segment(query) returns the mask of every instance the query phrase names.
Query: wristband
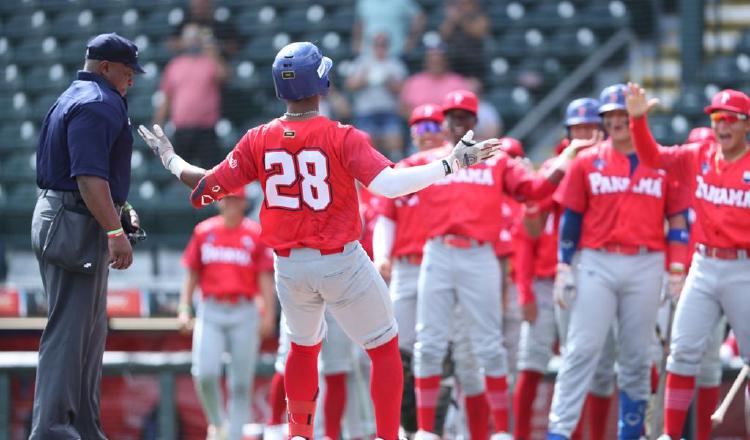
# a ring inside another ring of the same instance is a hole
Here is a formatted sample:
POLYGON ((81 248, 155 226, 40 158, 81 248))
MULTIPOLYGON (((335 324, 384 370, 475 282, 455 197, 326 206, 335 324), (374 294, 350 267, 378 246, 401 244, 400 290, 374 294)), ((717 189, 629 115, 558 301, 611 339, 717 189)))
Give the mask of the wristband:
POLYGON ((689 243, 689 233, 687 229, 675 228, 677 229, 669 229, 667 236, 667 241, 677 242, 687 244, 689 243))
POLYGON ((124 235, 124 231, 122 227, 119 228, 114 230, 108 231, 107 230, 107 234, 108 238, 115 238, 124 235))
POLYGON ((178 305, 177 310, 179 313, 183 313, 183 312, 187 313, 191 313, 192 311, 191 305, 182 303, 178 305))
POLYGON ((669 273, 672 274, 684 274, 686 270, 685 265, 682 263, 677 262, 673 262, 669 264, 669 273))
POLYGON ((166 168, 174 175, 179 179, 183 171, 187 165, 187 162, 182 159, 179 155, 172 153, 171 157, 166 158, 166 168))

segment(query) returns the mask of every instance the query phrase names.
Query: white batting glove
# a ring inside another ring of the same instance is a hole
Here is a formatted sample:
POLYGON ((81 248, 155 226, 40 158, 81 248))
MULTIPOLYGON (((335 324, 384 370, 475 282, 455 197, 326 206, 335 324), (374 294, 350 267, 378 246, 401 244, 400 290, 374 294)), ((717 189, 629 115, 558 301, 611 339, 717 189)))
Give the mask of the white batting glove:
POLYGON ((450 155, 445 159, 451 168, 450 172, 454 173, 459 169, 471 166, 491 158, 500 147, 500 141, 494 138, 479 142, 475 141, 473 138, 474 135, 473 130, 469 130, 455 146, 450 155))
POLYGON ((563 263, 558 263, 553 292, 553 297, 556 304, 563 309, 567 309, 569 304, 575 299, 576 293, 575 279, 573 270, 570 265, 563 263))
POLYGON ((182 171, 186 164, 182 158, 174 152, 174 148, 169 139, 158 124, 153 124, 153 133, 141 124, 138 128, 138 133, 149 147, 155 155, 159 157, 164 167, 179 178, 182 171))

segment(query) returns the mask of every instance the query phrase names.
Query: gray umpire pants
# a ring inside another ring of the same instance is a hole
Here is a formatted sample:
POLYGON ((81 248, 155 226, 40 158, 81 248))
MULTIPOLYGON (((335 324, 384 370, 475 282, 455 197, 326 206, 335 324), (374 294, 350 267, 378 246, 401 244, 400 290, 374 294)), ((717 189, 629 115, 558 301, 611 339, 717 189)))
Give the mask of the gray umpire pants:
MULTIPOLYGON (((95 241, 96 253, 94 273, 88 274, 67 270, 51 262, 41 254, 41 244, 45 243, 56 215, 63 205, 85 207, 78 193, 44 191, 37 202, 32 219, 32 246, 36 253, 48 305, 48 322, 41 337, 35 387, 31 440, 76 439, 106 439, 101 425, 99 408, 102 361, 107 331, 106 296, 108 273, 108 250, 106 236, 100 228, 95 236, 77 236, 75 232, 56 228, 55 234, 63 234, 64 240, 72 246, 85 241, 95 241)), ((76 216, 73 221, 92 221, 84 216, 76 216)))

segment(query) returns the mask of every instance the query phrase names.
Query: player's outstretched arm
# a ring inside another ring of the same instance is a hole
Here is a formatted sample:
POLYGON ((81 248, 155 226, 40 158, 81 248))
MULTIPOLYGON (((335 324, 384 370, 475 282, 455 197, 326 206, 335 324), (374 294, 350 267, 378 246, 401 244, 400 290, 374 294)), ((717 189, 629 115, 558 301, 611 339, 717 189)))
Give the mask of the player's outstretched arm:
POLYGON ((653 168, 660 168, 661 164, 659 153, 658 145, 654 139, 648 126, 647 115, 649 111, 659 104, 659 99, 647 99, 645 89, 634 83, 628 83, 628 90, 626 94, 626 105, 628 113, 630 117, 630 129, 634 145, 639 159, 646 165, 653 168))
POLYGON ((397 197, 418 191, 436 182, 449 174, 456 172, 458 169, 468 167, 477 164, 490 158, 498 151, 500 144, 499 139, 491 139, 480 142, 473 140, 473 131, 469 130, 466 134, 456 145, 449 156, 424 165, 405 168, 385 168, 373 179, 368 188, 371 192, 391 198, 397 197))
POLYGON ((175 153, 174 149, 170 141, 159 125, 155 124, 152 131, 141 124, 138 128, 138 133, 149 147, 160 159, 165 168, 191 189, 196 187, 199 182, 206 174, 206 170, 188 163, 175 153))

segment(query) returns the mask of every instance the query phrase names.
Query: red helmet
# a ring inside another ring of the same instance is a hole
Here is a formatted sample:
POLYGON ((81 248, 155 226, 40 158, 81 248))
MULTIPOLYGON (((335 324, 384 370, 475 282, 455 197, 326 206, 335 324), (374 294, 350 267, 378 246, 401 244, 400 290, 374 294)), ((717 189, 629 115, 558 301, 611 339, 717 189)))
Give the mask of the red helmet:
POLYGON ((443 119, 443 112, 440 106, 433 104, 423 104, 413 109, 408 121, 409 126, 421 121, 432 121, 442 125, 443 119))
POLYGON ((750 98, 745 93, 735 90, 729 89, 725 89, 714 95, 710 106, 705 107, 704 111, 709 114, 715 111, 724 110, 746 115, 750 115, 750 98))
POLYGON ((466 90, 457 90, 449 93, 444 97, 443 106, 443 112, 444 114, 451 110, 459 109, 468 111, 476 115, 478 114, 478 98, 473 92, 466 90))
POLYGON ((524 157, 525 153, 522 145, 520 141, 514 138, 508 137, 504 137, 500 139, 500 149, 513 158, 518 157, 524 157))
POLYGON ((689 134, 687 139, 687 143, 694 143, 703 142, 709 140, 714 141, 715 137, 714 133, 712 129, 708 127, 698 127, 691 130, 689 134))

